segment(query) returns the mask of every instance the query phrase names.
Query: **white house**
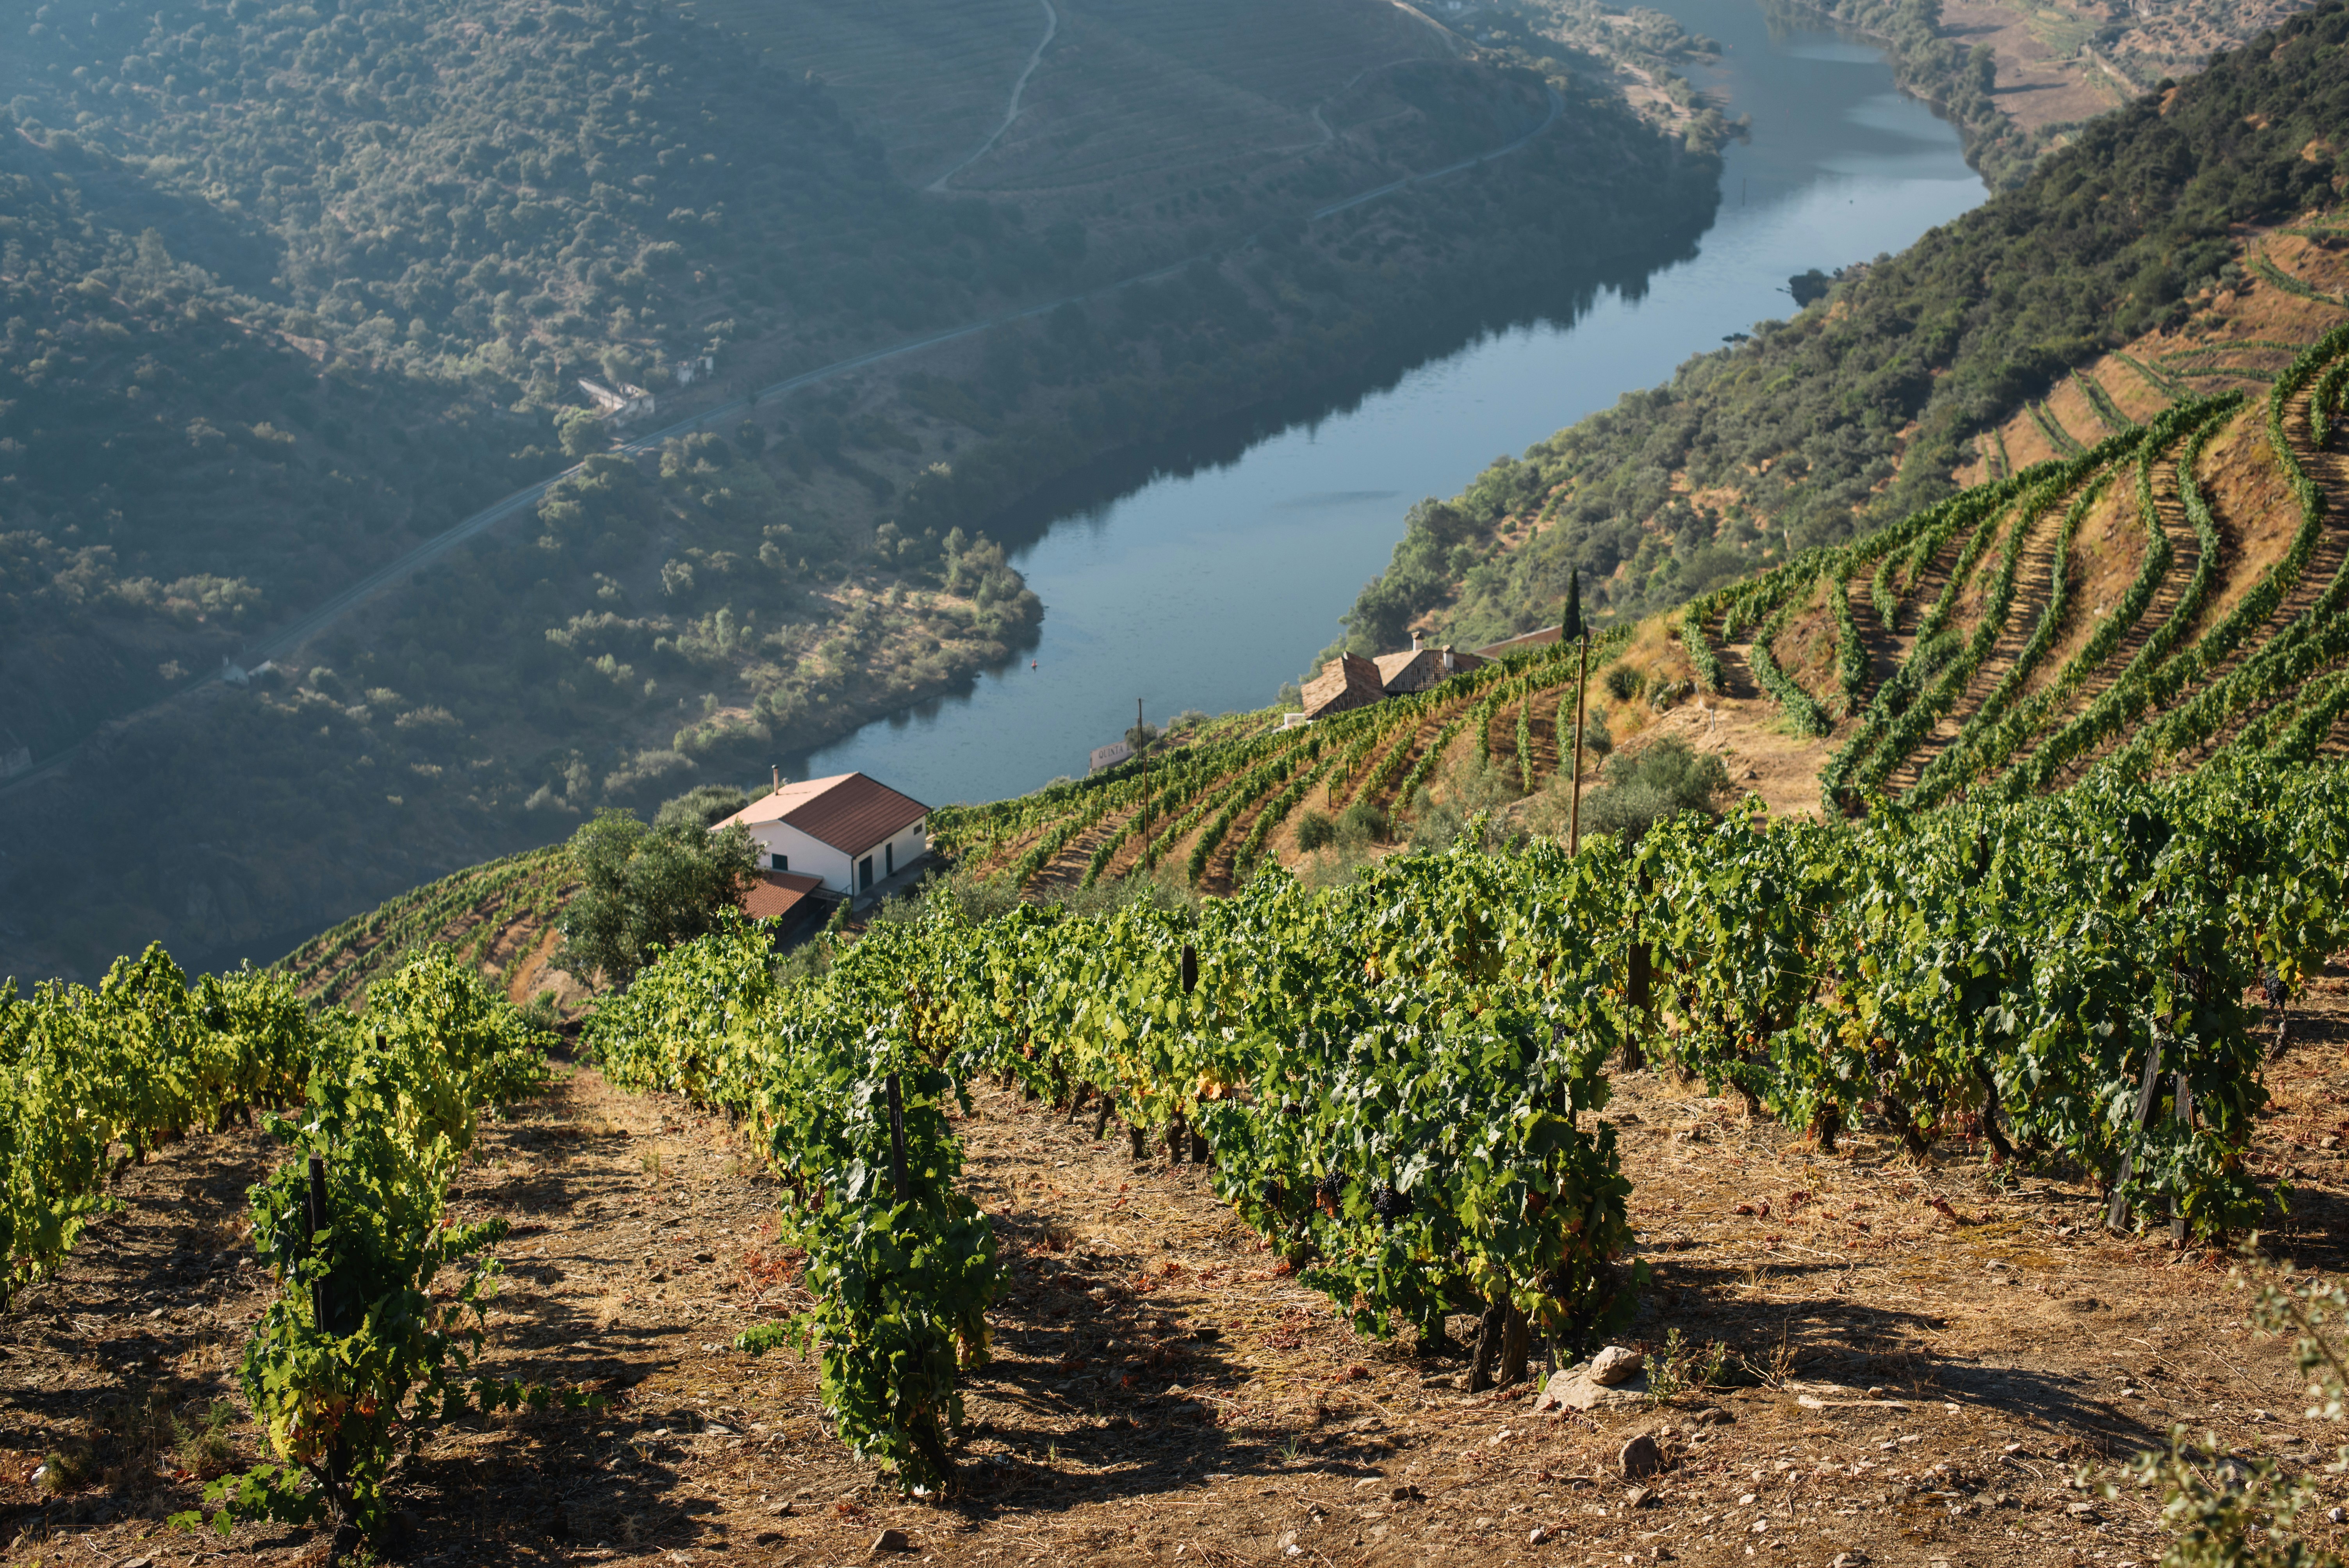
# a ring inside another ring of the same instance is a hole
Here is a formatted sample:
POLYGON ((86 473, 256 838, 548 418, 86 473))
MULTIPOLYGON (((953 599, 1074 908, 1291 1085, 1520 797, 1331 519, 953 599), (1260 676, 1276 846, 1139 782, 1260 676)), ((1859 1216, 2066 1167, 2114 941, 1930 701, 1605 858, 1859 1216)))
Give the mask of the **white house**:
POLYGON ((761 870, 818 877, 825 893, 852 897, 914 864, 926 854, 926 806, 860 772, 785 784, 778 779, 774 790, 715 826, 742 825, 757 844, 761 870))

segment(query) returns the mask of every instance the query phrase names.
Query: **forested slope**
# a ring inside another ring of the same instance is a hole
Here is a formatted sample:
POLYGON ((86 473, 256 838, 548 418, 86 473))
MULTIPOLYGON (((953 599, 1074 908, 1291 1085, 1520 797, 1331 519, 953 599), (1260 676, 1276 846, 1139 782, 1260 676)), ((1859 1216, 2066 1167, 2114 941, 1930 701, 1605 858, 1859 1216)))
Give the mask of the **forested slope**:
POLYGON ((1689 360, 1667 385, 1636 394, 1487 471, 1456 499, 1415 509, 1389 571, 1361 597, 1348 622, 1352 646, 1392 648, 1415 621, 1467 644, 1542 624, 1578 569, 1586 596, 1618 615, 1674 603, 1770 560, 1790 532, 1796 548, 1842 540, 1946 494, 1974 438, 2057 383, 2067 370, 2159 325, 2182 323, 2221 283, 2238 225, 2279 222, 2333 195, 2343 164, 2336 134, 2349 106, 2349 13, 2336 3, 2293 20, 2253 46, 2216 57, 2206 74, 2095 121, 2016 189, 1929 234, 1902 254, 1850 269, 1825 298, 1791 321, 1759 324, 1750 340, 1689 360), (1511 519, 1534 524, 1528 542, 1503 549, 1511 519))

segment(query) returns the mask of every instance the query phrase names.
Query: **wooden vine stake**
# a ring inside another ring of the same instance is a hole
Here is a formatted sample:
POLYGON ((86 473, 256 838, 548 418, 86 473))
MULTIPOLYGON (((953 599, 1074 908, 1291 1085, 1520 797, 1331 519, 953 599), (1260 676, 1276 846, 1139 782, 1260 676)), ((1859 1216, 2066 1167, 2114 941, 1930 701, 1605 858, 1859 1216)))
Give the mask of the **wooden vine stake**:
POLYGON ((904 1118, 899 1075, 892 1071, 885 1080, 891 1130, 892 1171, 895 1192, 901 1202, 909 1198, 906 1164, 904 1118))
MULTIPOLYGON (((2181 1068, 2175 1076, 2175 1119, 2190 1127, 2194 1114, 2192 1090, 2189 1072, 2181 1068)), ((2187 1238, 2187 1221, 2175 1193, 2170 1198, 2171 1221, 2171 1238, 2173 1246, 2183 1246, 2187 1238)))
MULTIPOLYGON (((326 1491, 339 1512, 334 1550, 338 1558, 355 1543, 357 1532, 347 1491, 348 1445, 337 1439, 323 1457, 326 1491)), ((313 1152, 307 1159, 307 1193, 304 1218, 305 1251, 314 1261, 317 1257, 320 1235, 331 1228, 331 1212, 323 1156, 313 1152)), ((323 1334, 339 1334, 342 1326, 335 1320, 339 1304, 330 1269, 314 1273, 311 1288, 315 1326, 323 1334)))
MULTIPOLYGON (((2147 1124, 2158 1085, 2162 1053, 2159 1034, 2156 1033, 2151 1042, 2147 1060, 2143 1073, 2137 1104, 2132 1124, 2135 1131, 2140 1135, 2147 1124)), ((2133 1171, 2135 1150, 2133 1146, 2124 1157, 2107 1212, 2106 1222, 2109 1229, 2120 1229, 2127 1219, 2129 1207, 2126 1195, 2126 1186, 2133 1171)))
POLYGON ((1568 851, 1570 857, 1578 854, 1578 824, 1583 749, 1583 737, 1588 671, 1588 639, 1587 628, 1580 640, 1579 663, 1575 716, 1573 773, 1570 793, 1568 851))
MULTIPOLYGON (((1187 1155, 1193 1164, 1204 1163, 1207 1152, 1205 1140, 1179 1112, 1173 1119, 1169 1136, 1169 1158, 1171 1163, 1182 1163, 1187 1155)), ((1181 948, 1179 975, 1183 994, 1187 997, 1195 993, 1197 985, 1197 954, 1194 944, 1186 943, 1181 948)))
MULTIPOLYGON (((315 1152, 308 1157, 307 1171, 308 1182, 305 1235, 306 1251, 316 1258, 319 1233, 330 1228, 331 1222, 323 1158, 315 1152)), ((325 1272, 313 1274, 312 1289, 314 1321, 321 1332, 333 1332, 330 1285, 325 1272)))

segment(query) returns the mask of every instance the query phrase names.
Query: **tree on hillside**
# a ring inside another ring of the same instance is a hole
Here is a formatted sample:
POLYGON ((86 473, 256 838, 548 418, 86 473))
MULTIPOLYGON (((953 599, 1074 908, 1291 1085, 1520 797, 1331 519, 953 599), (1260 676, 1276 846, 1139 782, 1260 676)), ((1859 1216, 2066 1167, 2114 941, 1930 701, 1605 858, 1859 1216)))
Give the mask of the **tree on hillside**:
POLYGON ((689 811, 674 813, 664 808, 665 824, 648 828, 630 811, 605 810, 574 833, 568 852, 585 886, 570 902, 562 922, 563 944, 557 962, 580 977, 600 974, 607 985, 626 986, 658 946, 673 946, 714 928, 722 911, 736 904, 755 876, 753 842, 740 826, 714 833, 689 811))
POLYGON ((1581 639, 1586 630, 1581 607, 1578 569, 1570 570, 1560 624, 1560 642, 1572 643, 1581 639))
POLYGON ((707 784, 667 800, 659 809, 653 821, 656 832, 685 823, 709 829, 750 804, 750 797, 740 789, 727 785, 707 784))

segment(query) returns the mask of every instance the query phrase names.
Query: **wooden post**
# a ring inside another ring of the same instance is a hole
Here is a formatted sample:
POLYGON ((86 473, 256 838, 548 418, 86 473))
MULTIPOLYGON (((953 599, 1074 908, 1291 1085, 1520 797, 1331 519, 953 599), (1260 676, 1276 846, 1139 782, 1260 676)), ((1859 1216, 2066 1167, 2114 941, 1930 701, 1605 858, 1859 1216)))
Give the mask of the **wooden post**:
MULTIPOLYGON (((330 1227, 331 1221, 323 1157, 314 1153, 307 1160, 308 1190, 305 1220, 305 1244, 310 1255, 316 1259, 318 1234, 330 1227)), ((312 1284, 314 1321, 320 1333, 333 1333, 331 1292, 327 1274, 321 1272, 314 1274, 312 1284)))
MULTIPOLYGON (((2160 1040, 2158 1033, 2150 1042, 2148 1057, 2143 1073, 2138 1101, 2133 1121, 2133 1130, 2141 1133, 2148 1121, 2160 1075, 2161 1051, 2160 1040)), ((2125 1186, 2132 1172, 2135 1151, 2132 1148, 2123 1160, 2107 1212, 2106 1224, 2111 1229, 2119 1229, 2128 1214, 2129 1206, 2125 1196, 2125 1186)))
POLYGON ((1587 688, 1588 640, 1587 630, 1580 640, 1578 676, 1578 683, 1569 819, 1569 857, 1578 854, 1578 820, 1581 783, 1585 706, 1587 688))
POLYGON ((1195 946, 1186 943, 1181 950, 1181 985, 1184 994, 1187 996, 1195 992, 1197 983, 1197 958, 1195 946))
MULTIPOLYGON (((348 1443, 337 1440, 323 1457, 327 1491, 336 1507, 337 1517, 336 1537, 338 1557, 348 1535, 350 1546, 357 1544, 347 1484, 349 1464, 348 1443)), ((319 1235, 332 1226, 331 1211, 323 1157, 313 1152, 307 1160, 308 1187, 305 1215, 305 1250, 312 1260, 317 1259, 319 1235)), ((339 1334, 343 1329, 336 1320, 340 1305, 331 1271, 322 1270, 314 1274, 312 1284, 314 1322, 320 1334, 339 1334)))
POLYGON ((895 1195, 900 1202, 908 1199, 904 1120, 899 1075, 892 1071, 885 1078, 885 1091, 891 1128, 892 1150, 892 1171, 895 1195))
MULTIPOLYGON (((1142 833, 1145 850, 1148 843, 1150 796, 1147 757, 1145 751, 1141 771, 1143 776, 1142 833)), ((1137 696, 1137 719, 1136 729, 1138 734, 1143 726, 1143 699, 1137 696)))
MULTIPOLYGON (((2175 1076, 2175 1120, 2190 1127, 2194 1117, 2192 1090, 2189 1073, 2181 1068, 2175 1076)), ((2185 1215, 2179 1208, 2178 1195, 2173 1192, 2169 1201, 2172 1217, 2171 1236, 2173 1246, 2183 1246, 2187 1238, 2187 1223, 2185 1215)))

